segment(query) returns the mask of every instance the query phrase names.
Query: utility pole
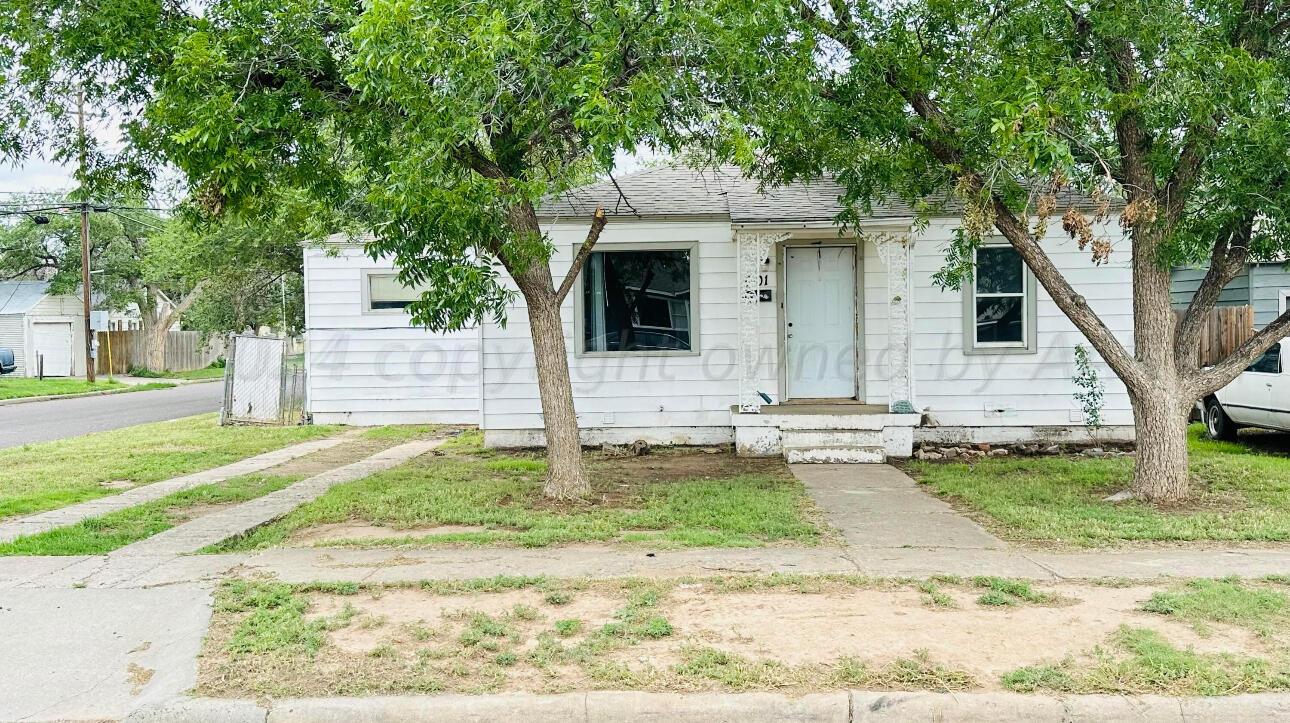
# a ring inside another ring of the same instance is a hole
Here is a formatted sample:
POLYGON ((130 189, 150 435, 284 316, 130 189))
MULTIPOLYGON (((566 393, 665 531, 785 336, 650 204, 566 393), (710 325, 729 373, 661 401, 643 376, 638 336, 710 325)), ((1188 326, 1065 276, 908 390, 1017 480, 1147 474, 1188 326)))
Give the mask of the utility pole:
POLYGON ((78 120, 80 173, 82 196, 80 203, 81 267, 84 324, 85 360, 86 378, 89 383, 94 383, 96 378, 95 360, 93 352, 94 342, 91 317, 92 305, 91 277, 90 270, 89 215, 89 204, 86 195, 86 139, 84 105, 84 89, 78 92, 77 108, 78 120))

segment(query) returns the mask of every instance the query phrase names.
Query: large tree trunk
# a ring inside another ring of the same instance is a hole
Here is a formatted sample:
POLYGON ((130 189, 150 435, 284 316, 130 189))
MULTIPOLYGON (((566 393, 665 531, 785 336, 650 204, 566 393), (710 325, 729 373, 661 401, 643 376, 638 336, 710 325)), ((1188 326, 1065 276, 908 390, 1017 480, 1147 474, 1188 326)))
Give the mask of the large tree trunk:
POLYGON ((156 372, 165 372, 165 350, 168 333, 168 327, 154 324, 146 333, 146 342, 147 346, 146 365, 149 370, 156 372))
POLYGON ((1189 477, 1186 403, 1180 401, 1181 386, 1176 379, 1171 382, 1162 382, 1144 394, 1136 393, 1132 395, 1137 449, 1132 488, 1133 498, 1158 503, 1180 502, 1189 495, 1189 477))
POLYGON ((525 298, 534 351, 547 450, 548 472, 544 488, 546 496, 558 499, 577 499, 590 493, 590 484, 582 465, 582 451, 572 392, 563 327, 560 312, 561 300, 553 286, 549 266, 538 262, 517 275, 516 281, 525 298))
POLYGON ((1162 240, 1157 227, 1134 227, 1133 291, 1135 354, 1142 373, 1136 378, 1127 380, 1135 417, 1137 460, 1131 489, 1135 498, 1156 502, 1174 502, 1187 497, 1189 465, 1184 411, 1196 400, 1182 400, 1185 386, 1177 364, 1175 349, 1177 320, 1172 308, 1170 268, 1159 261, 1157 252, 1162 240))

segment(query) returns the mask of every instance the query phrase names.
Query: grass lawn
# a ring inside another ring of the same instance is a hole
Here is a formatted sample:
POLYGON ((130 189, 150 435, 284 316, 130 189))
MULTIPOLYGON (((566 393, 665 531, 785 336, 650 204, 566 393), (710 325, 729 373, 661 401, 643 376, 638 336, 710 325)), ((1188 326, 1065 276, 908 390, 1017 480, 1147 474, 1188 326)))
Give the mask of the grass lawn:
POLYGON ((129 371, 130 376, 145 378, 172 379, 201 380, 223 378, 225 367, 212 365, 198 369, 183 371, 164 371, 158 372, 143 368, 134 368, 129 371))
POLYGON ((244 502, 283 488, 299 480, 299 476, 278 476, 257 474, 239 477, 174 493, 163 498, 108 514, 101 517, 88 519, 74 525, 20 538, 8 543, 0 543, 0 556, 15 555, 88 555, 103 554, 157 534, 218 507, 244 502))
POLYGON ((47 396, 73 395, 94 392, 115 392, 142 391, 148 389, 168 388, 175 385, 161 383, 143 385, 132 387, 119 382, 107 380, 99 380, 92 384, 82 379, 70 378, 47 378, 43 380, 30 377, 1 377, 0 382, 0 400, 47 396))
POLYGON ((1281 542, 1290 540, 1290 456, 1253 449, 1260 440, 1252 437, 1251 444, 1219 442, 1203 438, 1199 424, 1191 429, 1189 443, 1194 493, 1189 503, 1168 509, 1138 502, 1107 503, 1102 498, 1128 487, 1132 473, 1132 458, 1041 457, 1027 458, 989 458, 966 463, 911 462, 907 467, 917 480, 972 514, 1001 535, 1017 541, 1092 546, 1139 541, 1228 541, 1281 542))
POLYGON ((646 542, 671 546, 756 546, 779 542, 815 544, 822 532, 811 520, 815 512, 802 487, 779 460, 737 458, 732 455, 660 450, 643 457, 610 457, 594 452, 586 456, 595 491, 586 502, 560 505, 544 499, 540 491, 547 464, 540 456, 524 453, 501 453, 483 449, 479 432, 469 432, 440 446, 443 455, 422 457, 393 470, 332 488, 328 493, 274 523, 225 544, 221 549, 255 549, 279 545, 313 526, 344 523, 380 527, 357 539, 345 539, 342 544, 362 546, 402 544, 498 544, 536 547, 573 542, 646 542))
POLYGON ((124 428, 67 439, 0 450, 0 518, 48 510, 116 493, 125 486, 145 484, 222 465, 298 442, 333 434, 337 428, 321 426, 276 427, 220 426, 214 414, 124 428))

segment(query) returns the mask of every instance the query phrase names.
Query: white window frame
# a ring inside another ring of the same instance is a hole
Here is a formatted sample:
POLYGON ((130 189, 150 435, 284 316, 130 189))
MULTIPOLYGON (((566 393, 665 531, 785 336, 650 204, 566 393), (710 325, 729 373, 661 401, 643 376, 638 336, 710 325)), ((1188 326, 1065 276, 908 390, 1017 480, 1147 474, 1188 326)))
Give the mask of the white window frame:
POLYGON ((1285 313, 1290 306, 1290 289, 1279 289, 1279 315, 1285 313))
MULTIPOLYGON (((364 315, 392 315, 411 316, 407 308, 377 309, 372 307, 371 290, 371 277, 390 277, 397 278, 398 272, 391 269, 363 269, 361 276, 361 310, 364 315)), ((418 292, 417 298, 411 299, 413 303, 419 296, 418 292)))
MULTIPOLYGON (((584 279, 587 269, 585 264, 570 293, 574 298, 574 342, 575 356, 591 358, 600 357, 699 356, 700 352, 700 306, 699 241, 669 241, 663 242, 610 243, 595 246, 593 253, 604 253, 652 251, 688 251, 690 263, 690 332, 691 348, 687 350, 639 350, 617 351, 587 351, 586 346, 584 298, 584 279)), ((575 257, 582 244, 572 246, 572 252, 575 257)))
POLYGON ((975 272, 978 252, 983 249, 1005 247, 1012 248, 1004 239, 992 239, 982 244, 973 254, 973 278, 963 285, 963 353, 967 355, 1037 354, 1037 285, 1034 275, 1022 259, 1018 259, 1022 266, 1023 280, 1022 293, 988 293, 978 295, 976 288, 977 276, 975 272), (1018 342, 977 342, 976 302, 979 297, 984 298, 1022 297, 1023 327, 1023 339, 1018 342))

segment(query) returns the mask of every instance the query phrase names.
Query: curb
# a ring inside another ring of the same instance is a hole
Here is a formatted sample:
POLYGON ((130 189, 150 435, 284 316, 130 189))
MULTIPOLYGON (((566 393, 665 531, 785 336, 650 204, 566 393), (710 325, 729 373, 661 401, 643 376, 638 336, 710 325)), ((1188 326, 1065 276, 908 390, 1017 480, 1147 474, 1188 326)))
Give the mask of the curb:
POLYGON ((1205 698, 1176 698, 1155 696, 1080 695, 1059 697, 1006 693, 930 693, 843 691, 793 697, 775 693, 660 693, 607 691, 550 695, 519 693, 484 695, 458 695, 288 699, 261 703, 240 699, 182 698, 138 708, 125 719, 141 723, 174 723, 194 721, 249 723, 420 721, 476 723, 524 717, 525 723, 645 721, 693 723, 768 723, 781 721, 832 723, 911 721, 945 723, 968 721, 1063 723, 1120 720, 1163 722, 1205 720, 1244 721, 1284 720, 1290 717, 1290 694, 1274 693, 1205 698))

